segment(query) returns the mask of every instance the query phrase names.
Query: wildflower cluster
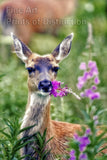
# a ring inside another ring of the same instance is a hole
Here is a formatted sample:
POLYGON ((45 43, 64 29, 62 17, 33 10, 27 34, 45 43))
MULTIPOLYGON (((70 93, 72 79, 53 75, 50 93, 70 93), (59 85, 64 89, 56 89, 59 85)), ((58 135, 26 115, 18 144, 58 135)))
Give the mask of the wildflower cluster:
POLYGON ((69 93, 74 95, 76 98, 80 100, 80 97, 74 92, 73 92, 71 88, 69 88, 66 86, 63 88, 60 86, 65 83, 63 82, 62 82, 54 80, 53 82, 52 80, 52 89, 50 93, 50 95, 54 95, 52 96, 56 97, 60 96, 59 97, 67 96, 69 93))
POLYGON ((87 66, 85 62, 83 62, 81 63, 79 68, 84 71, 83 76, 78 77, 78 80, 77 87, 79 90, 83 90, 82 89, 84 90, 80 93, 81 97, 87 97, 92 100, 97 99, 101 98, 100 97, 100 93, 95 91, 97 90, 97 86, 100 82, 98 75, 99 75, 98 69, 95 61, 91 61, 91 59, 88 63, 88 64, 87 66))
POLYGON ((88 136, 90 135, 91 131, 90 129, 87 129, 85 133, 85 135, 81 136, 80 136, 77 134, 74 135, 74 139, 79 142, 79 148, 80 152, 86 151, 85 150, 86 147, 88 147, 86 146, 90 144, 90 141, 88 136))
MULTIPOLYGON (((103 112, 104 114, 105 109, 101 110, 101 107, 97 106, 96 108, 94 100, 100 98, 100 94, 97 89, 98 85, 100 82, 99 78, 99 74, 96 62, 91 60, 92 58, 93 46, 94 44, 92 32, 92 26, 89 22, 88 27, 88 31, 89 33, 86 48, 89 49, 88 53, 90 61, 89 59, 88 64, 84 62, 82 62, 78 68, 84 72, 83 75, 78 77, 78 80, 77 87, 80 91, 80 96, 85 98, 85 97, 89 99, 88 103, 86 104, 85 109, 81 109, 81 113, 83 114, 84 118, 86 124, 88 129, 85 129, 85 134, 83 133, 79 134, 81 135, 75 134, 73 139, 70 140, 69 145, 69 151, 70 151, 68 159, 71 160, 102 160, 106 158, 107 158, 106 152, 105 149, 107 148, 106 127, 106 125, 104 128, 100 127, 101 121, 99 124, 99 117, 103 112)), ((83 132, 84 131, 84 127, 83 126, 83 132)))
MULTIPOLYGON (((84 135, 82 136, 80 136, 77 134, 74 135, 74 139, 77 143, 79 147, 79 160, 87 160, 87 154, 85 152, 86 147, 90 144, 90 141, 89 136, 91 132, 91 130, 90 129, 86 129, 86 131, 84 135)), ((76 160, 76 156, 77 158, 76 153, 77 150, 73 149, 72 151, 71 149, 70 155, 70 159, 68 160, 76 160)))
POLYGON ((63 88, 61 88, 61 84, 64 84, 62 82, 58 81, 52 81, 52 89, 50 95, 54 95, 54 97, 58 97, 59 96, 60 97, 67 96, 68 92, 67 91, 68 87, 67 86, 63 88))

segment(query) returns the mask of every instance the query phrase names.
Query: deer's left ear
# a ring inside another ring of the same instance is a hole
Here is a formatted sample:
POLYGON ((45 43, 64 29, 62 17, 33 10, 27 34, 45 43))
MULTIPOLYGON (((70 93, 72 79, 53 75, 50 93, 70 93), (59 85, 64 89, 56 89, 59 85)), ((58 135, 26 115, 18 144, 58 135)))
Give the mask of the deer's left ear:
POLYGON ((12 33, 11 32, 11 36, 13 40, 14 44, 15 51, 18 57, 25 63, 27 62, 28 58, 32 53, 30 49, 20 40, 12 33))
POLYGON ((52 54, 55 58, 57 62, 58 63, 64 59, 66 57, 67 57, 70 52, 72 42, 74 34, 72 33, 64 39, 55 49, 52 53, 52 54))

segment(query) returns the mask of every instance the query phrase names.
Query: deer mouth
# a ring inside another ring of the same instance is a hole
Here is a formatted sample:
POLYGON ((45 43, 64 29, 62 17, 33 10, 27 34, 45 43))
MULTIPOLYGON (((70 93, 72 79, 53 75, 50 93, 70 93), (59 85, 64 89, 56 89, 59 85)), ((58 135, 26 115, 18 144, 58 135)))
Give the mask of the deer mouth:
POLYGON ((43 92, 42 90, 40 91, 39 89, 38 93, 39 95, 44 96, 49 96, 50 94, 50 92, 43 92))

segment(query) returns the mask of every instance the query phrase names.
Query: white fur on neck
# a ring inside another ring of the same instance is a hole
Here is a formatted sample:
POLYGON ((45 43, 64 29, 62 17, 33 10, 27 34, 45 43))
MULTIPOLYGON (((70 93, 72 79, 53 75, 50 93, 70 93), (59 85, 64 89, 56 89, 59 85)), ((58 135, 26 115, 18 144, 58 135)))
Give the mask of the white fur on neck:
MULTIPOLYGON (((30 100, 28 108, 25 113, 21 127, 22 128, 24 128, 35 124, 36 123, 34 120, 32 125, 32 121, 30 125, 29 124, 31 117, 29 116, 33 114, 31 114, 34 107, 35 109, 37 103, 37 107, 39 103, 40 107, 41 107, 42 104, 43 107, 41 113, 39 113, 38 115, 38 125, 32 128, 32 132, 31 130, 32 133, 35 132, 39 131, 41 126, 43 123, 44 119, 43 118, 45 117, 41 116, 44 112, 49 101, 50 97, 49 95, 43 95, 39 93, 35 92, 33 92, 32 94, 31 92, 30 99, 30 100), (40 114, 40 117, 39 115, 40 114)), ((38 106, 37 110, 39 108, 38 106)))
POLYGON ((29 106, 31 106, 35 103, 38 103, 46 105, 48 104, 50 96, 49 97, 49 93, 47 94, 48 93, 44 93, 41 91, 37 91, 39 92, 35 92, 31 93, 30 99, 30 103, 29 106))

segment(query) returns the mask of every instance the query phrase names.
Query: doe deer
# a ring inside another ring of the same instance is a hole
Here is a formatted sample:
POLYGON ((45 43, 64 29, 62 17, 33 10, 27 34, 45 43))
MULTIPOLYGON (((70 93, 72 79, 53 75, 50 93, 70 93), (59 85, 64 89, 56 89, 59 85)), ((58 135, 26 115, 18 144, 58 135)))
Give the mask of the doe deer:
POLYGON ((11 33, 9 32, 14 32, 14 34, 20 38, 23 42, 27 44, 30 40, 33 33, 35 32, 40 33, 49 32, 55 34, 56 34, 56 29, 62 24, 64 24, 64 22, 60 20, 62 19, 66 16, 73 13, 73 12, 76 7, 76 0, 32 0, 17 0, 19 1, 13 0, 9 0, 7 1, 2 3, 0 6, 1 25, 4 32, 4 33, 9 35, 11 33))
MULTIPOLYGON (((52 89, 52 81, 56 79, 57 74, 59 67, 58 63, 59 64, 63 59, 67 57, 70 52, 73 37, 73 33, 72 33, 64 39, 54 50, 51 54, 47 54, 43 56, 40 55, 36 53, 34 53, 20 40, 13 34, 12 35, 15 50, 17 55, 25 64, 25 66, 28 71, 28 100, 26 110, 21 127, 22 129, 30 126, 34 126, 28 130, 23 132, 22 135, 23 138, 27 136, 28 137, 32 137, 35 133, 40 132, 42 135, 47 128, 47 131, 46 140, 49 140, 52 136, 53 138, 47 145, 47 149, 51 149, 51 153, 47 159, 48 160, 54 160, 56 159, 56 155, 63 155, 68 152, 66 150, 67 146, 68 138, 72 138, 77 131, 81 131, 81 125, 77 124, 73 124, 65 122, 61 122, 52 120, 50 116, 50 92, 52 89)), ((23 156, 28 155, 32 157, 37 160, 38 160, 38 156, 34 151, 32 146, 36 147, 36 146, 35 142, 31 142, 33 143, 28 144, 22 149, 21 153, 23 156)), ((106 148, 101 152, 106 153, 107 153, 107 149, 106 148)), ((98 135, 102 133, 101 129, 100 131, 99 129, 98 135)), ((24 160, 29 160, 31 159, 26 157, 24 160)), ((103 146, 107 146, 106 142, 103 146)), ((62 160, 65 160, 65 158, 62 158, 62 160)))
MULTIPOLYGON (((77 131, 81 129, 81 126, 78 124, 71 124, 66 122, 62 122, 51 120, 50 115, 50 92, 52 88, 52 81, 56 79, 58 68, 59 70, 59 62, 60 62, 66 57, 67 57, 70 52, 72 40, 73 38, 73 33, 72 33, 64 39, 54 50, 51 54, 49 54, 42 56, 36 53, 32 53, 32 51, 20 40, 14 35, 12 33, 12 37, 14 42, 14 47, 17 55, 25 64, 25 66, 28 71, 28 87, 29 91, 28 96, 28 100, 25 114, 23 120, 21 128, 23 128, 34 125, 36 123, 37 125, 32 128, 28 131, 23 132, 22 137, 30 136, 39 131, 42 135, 45 129, 47 129, 47 133, 46 138, 47 140, 53 137, 53 138, 47 145, 48 149, 52 150, 50 155, 49 160, 51 160, 55 159, 56 155, 61 155, 65 153, 66 153, 66 147, 67 149, 66 143, 68 139, 68 137, 73 137, 73 136, 77 131)), ((34 150, 32 148, 35 144, 32 143, 32 146, 28 145, 24 147, 22 151, 22 155, 26 155, 27 154, 31 156, 36 158, 36 154, 34 154, 34 150)))

